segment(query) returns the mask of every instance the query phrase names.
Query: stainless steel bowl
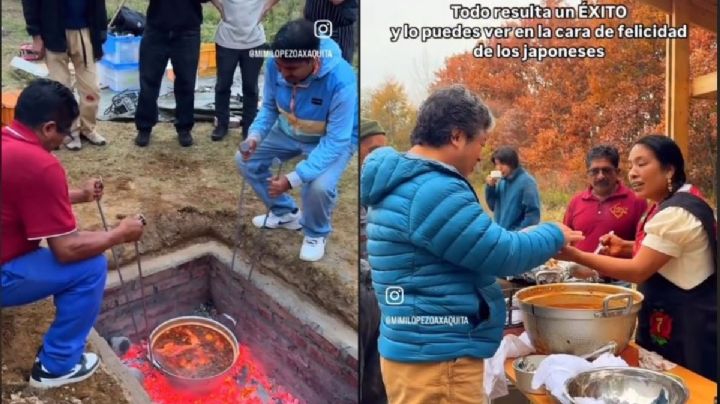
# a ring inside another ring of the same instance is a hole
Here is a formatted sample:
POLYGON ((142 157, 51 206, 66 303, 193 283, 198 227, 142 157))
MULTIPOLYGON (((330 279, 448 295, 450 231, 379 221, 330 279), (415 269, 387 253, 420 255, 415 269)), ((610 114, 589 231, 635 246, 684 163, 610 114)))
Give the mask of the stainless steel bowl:
POLYGON ((236 361, 239 355, 239 345, 235 336, 227 327, 216 321, 208 318, 196 316, 182 316, 164 322, 155 328, 149 337, 148 346, 148 356, 152 364, 166 376, 172 385, 180 389, 200 392, 212 390, 222 382, 225 375, 232 367, 236 361), (153 356, 153 348, 159 336, 165 331, 169 329, 181 325, 196 325, 209 328, 223 335, 231 344, 233 351, 233 359, 231 363, 227 368, 212 376, 199 378, 190 378, 175 374, 170 370, 163 367, 153 356))
POLYGON ((564 389, 565 398, 572 403, 578 403, 577 397, 584 397, 597 399, 606 404, 685 404, 690 396, 687 388, 679 377, 659 372, 638 368, 619 367, 621 368, 607 367, 583 372, 567 380, 564 389))
POLYGON ((520 357, 513 361, 513 368, 515 372, 516 378, 515 386, 524 393, 533 394, 546 394, 546 389, 542 386, 538 389, 534 389, 531 387, 531 383, 536 371, 540 364, 548 355, 527 355, 529 356, 520 357))
POLYGON ((637 316, 644 298, 642 294, 634 290, 613 285, 586 283, 563 283, 527 287, 515 293, 523 316, 524 327, 537 352, 541 354, 563 353, 580 356, 594 352, 612 342, 616 344, 614 352, 617 355, 625 349, 634 331, 637 316))

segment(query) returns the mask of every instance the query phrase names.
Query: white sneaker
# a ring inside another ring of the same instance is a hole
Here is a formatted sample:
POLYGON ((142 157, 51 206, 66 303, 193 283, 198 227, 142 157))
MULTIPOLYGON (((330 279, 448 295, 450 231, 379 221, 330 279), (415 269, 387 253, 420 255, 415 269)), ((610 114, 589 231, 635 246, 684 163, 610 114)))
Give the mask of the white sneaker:
POLYGON ((270 212, 269 216, 265 215, 256 216, 252 220, 253 225, 259 228, 263 228, 274 229, 281 228, 293 230, 298 230, 303 227, 300 223, 301 213, 299 209, 294 213, 290 212, 280 216, 276 215, 272 212, 270 212))
POLYGON ((82 146, 82 142, 81 141, 80 136, 77 132, 73 132, 73 134, 69 138, 70 140, 65 142, 65 147, 69 150, 75 151, 80 150, 82 146))
POLYGON ((100 363, 100 359, 95 353, 84 353, 81 358, 79 363, 72 368, 66 375, 54 375, 50 373, 46 369, 37 358, 31 372, 29 384, 32 387, 43 389, 58 387, 68 384, 79 382, 88 378, 98 369, 100 363))
POLYGON ((92 144, 97 146, 101 146, 106 144, 107 142, 105 138, 94 131, 86 134, 81 134, 81 137, 85 139, 92 144))
POLYGON ((313 261, 318 261, 323 258, 325 251, 326 241, 326 237, 315 237, 305 236, 303 242, 300 253, 300 259, 304 261, 315 262, 313 261))

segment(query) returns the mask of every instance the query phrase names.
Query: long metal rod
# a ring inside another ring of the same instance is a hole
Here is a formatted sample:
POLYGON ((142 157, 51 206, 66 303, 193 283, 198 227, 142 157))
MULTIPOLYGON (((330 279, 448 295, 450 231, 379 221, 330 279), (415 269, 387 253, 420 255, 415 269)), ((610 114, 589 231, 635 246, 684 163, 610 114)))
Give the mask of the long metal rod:
POLYGON ((231 269, 234 269, 234 265, 237 253, 239 246, 241 234, 244 205, 244 198, 246 186, 246 181, 244 176, 243 176, 240 195, 238 213, 236 236, 234 244, 231 265, 231 269))
MULTIPOLYGON (((242 175, 242 180, 238 211, 238 215, 236 232, 236 236, 233 248, 233 252, 231 264, 231 269, 234 269, 234 265, 239 246, 241 234, 243 214, 244 212, 244 198, 246 186, 246 179, 245 175, 242 175)), ((239 151, 242 153, 248 152, 251 149, 247 141, 242 141, 239 147, 239 151)))
MULTIPOLYGON (((114 249, 114 247, 111 247, 111 253, 114 263, 120 282, 121 288, 126 298, 128 304, 130 300, 124 281, 114 249)), ((96 201, 99 212, 105 230, 107 233, 108 228, 104 213, 99 198, 96 201)), ((140 337, 139 329, 134 316, 131 311, 130 314, 135 332, 136 336, 140 337)))
MULTIPOLYGON (((255 266, 255 263, 263 258, 264 258, 265 252, 267 248, 266 235, 265 233, 267 220, 271 211, 271 206, 268 206, 266 214, 264 218, 263 225, 261 229, 262 249, 259 256, 258 255, 256 260, 252 260, 251 265, 248 276, 248 280, 250 280, 255 266)), ((272 168, 277 167, 276 175, 273 178, 278 179, 282 173, 283 163, 279 158, 275 157, 272 162, 271 171, 272 175, 272 168)))
MULTIPOLYGON (((149 326, 145 298, 144 286, 142 269, 139 248, 139 244, 136 240, 134 244, 135 245, 135 249, 139 276, 139 280, 141 292, 142 305, 145 324, 146 330, 149 326)), ((144 218, 143 221, 144 224, 144 218)))

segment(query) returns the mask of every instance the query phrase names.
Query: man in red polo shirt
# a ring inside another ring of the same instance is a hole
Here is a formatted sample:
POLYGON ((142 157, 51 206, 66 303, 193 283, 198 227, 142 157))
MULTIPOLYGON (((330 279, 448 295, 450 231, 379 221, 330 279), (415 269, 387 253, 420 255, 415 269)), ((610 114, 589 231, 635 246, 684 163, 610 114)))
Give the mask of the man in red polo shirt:
POLYGON ((31 372, 29 383, 33 387, 50 388, 84 380, 92 375, 99 365, 98 355, 84 352, 86 340, 99 312, 104 290, 107 265, 103 252, 114 245, 137 240, 142 236, 142 221, 137 217, 127 218, 109 232, 78 231, 70 203, 90 202, 103 196, 100 182, 90 181, 80 190, 69 190, 65 172, 59 160, 49 152, 58 147, 71 132, 72 124, 79 114, 78 105, 69 89, 56 81, 40 79, 30 83, 19 96, 12 125, 2 128, 2 191, 1 195, 2 245, 0 256, 0 278, 1 282, 0 307, 24 305, 53 295, 56 308, 56 317, 44 338, 31 372), (39 247, 41 239, 46 239, 49 248, 39 247))
POLYGON ((619 155, 617 149, 611 146, 601 145, 591 149, 586 157, 587 175, 589 185, 586 190, 575 195, 570 202, 565 214, 563 223, 574 230, 582 231, 585 236, 584 240, 577 242, 575 246, 582 251, 591 252, 595 251, 598 246, 600 237, 605 235, 612 231, 621 238, 627 240, 633 240, 635 236, 635 230, 640 219, 647 208, 647 204, 645 200, 637 198, 631 189, 622 184, 618 178, 619 170, 619 155))

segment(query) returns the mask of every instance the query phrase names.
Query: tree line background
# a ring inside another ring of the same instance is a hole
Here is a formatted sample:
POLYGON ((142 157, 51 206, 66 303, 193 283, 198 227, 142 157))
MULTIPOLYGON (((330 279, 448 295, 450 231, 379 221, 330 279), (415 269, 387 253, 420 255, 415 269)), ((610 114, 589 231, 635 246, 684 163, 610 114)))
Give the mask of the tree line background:
MULTIPOLYGON (((622 179, 627 175, 627 155, 634 141, 642 135, 664 132, 665 60, 665 39, 624 40, 612 39, 572 40, 578 46, 606 47, 605 59, 545 59, 541 61, 522 62, 518 59, 477 59, 469 52, 449 57, 442 68, 435 72, 429 91, 452 84, 462 84, 481 95, 498 120, 483 152, 483 162, 472 180, 481 195, 484 179, 491 167, 489 159, 493 149, 501 145, 510 145, 518 148, 522 163, 538 180, 544 207, 543 220, 560 220, 571 196, 585 186, 585 154, 591 147, 600 144, 612 144, 619 149, 621 156, 622 179)), ((717 104, 715 100, 693 99, 691 103, 689 150, 687 173, 691 183, 697 184, 712 201, 716 199, 717 104)), ((417 108, 409 99, 404 87, 391 77, 383 84, 362 95, 362 115, 379 121, 388 132, 390 143, 398 149, 405 150, 410 147, 409 137, 414 125, 417 108)), ((569 25, 595 27, 603 23, 607 25, 665 23, 665 14, 636 0, 625 1, 631 16, 625 20, 530 20, 509 22, 504 25, 534 27, 539 23, 552 28, 569 25)), ((714 33, 690 26, 690 57, 691 79, 717 70, 717 41, 714 33)), ((553 39, 535 39, 533 44, 547 47, 567 46, 568 41, 553 39)), ((492 48, 497 42, 507 47, 521 46, 524 40, 512 38, 488 41, 492 48)), ((542 3, 549 7, 564 6, 563 1, 547 0, 542 3)))

